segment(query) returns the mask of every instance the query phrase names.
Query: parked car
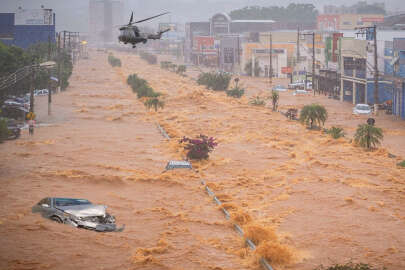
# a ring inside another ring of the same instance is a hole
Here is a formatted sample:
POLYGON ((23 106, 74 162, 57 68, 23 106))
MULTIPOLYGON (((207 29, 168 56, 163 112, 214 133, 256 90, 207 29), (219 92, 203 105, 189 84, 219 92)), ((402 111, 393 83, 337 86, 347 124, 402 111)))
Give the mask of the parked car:
POLYGON ((83 228, 101 232, 112 231, 122 231, 124 227, 118 229, 115 223, 115 217, 106 212, 106 206, 102 205, 95 205, 85 199, 63 198, 44 198, 32 207, 32 213, 40 213, 45 218, 47 218, 59 223, 68 224, 78 228, 83 228))
POLYGON ((14 103, 7 104, 5 103, 1 108, 1 114, 3 117, 10 118, 18 120, 25 120, 27 115, 29 112, 29 110, 19 104, 12 104, 14 103))
POLYGON ((357 104, 353 109, 353 114, 360 115, 367 115, 372 113, 372 109, 369 105, 365 104, 357 104))
POLYGON ((298 89, 296 90, 295 90, 293 94, 294 96, 299 95, 306 95, 310 93, 311 92, 302 89, 298 89))
POLYGON ((49 90, 47 89, 43 89, 41 90, 34 90, 34 96, 44 96, 49 94, 49 90))
POLYGON ((6 100, 4 101, 4 105, 11 106, 19 106, 23 107, 27 109, 29 109, 30 105, 30 99, 25 96, 23 97, 10 97, 6 100))
POLYGON ((280 92, 287 91, 287 87, 286 89, 285 87, 281 85, 277 85, 271 89, 274 91, 279 91, 280 92))
POLYGON ((304 89, 305 83, 305 81, 295 81, 297 82, 292 83, 291 82, 288 86, 289 89, 304 89))
MULTIPOLYGON (((301 89, 305 89, 305 84, 305 80, 301 81, 297 81, 294 83, 290 83, 288 86, 289 89, 296 89, 294 90, 301 89)), ((308 81, 307 82, 307 86, 306 88, 308 89, 312 89, 312 82, 308 81)))
POLYGON ((20 125, 13 119, 11 119, 5 118, 6 122, 7 122, 8 136, 7 138, 8 140, 15 139, 19 138, 21 134, 21 125, 20 125))

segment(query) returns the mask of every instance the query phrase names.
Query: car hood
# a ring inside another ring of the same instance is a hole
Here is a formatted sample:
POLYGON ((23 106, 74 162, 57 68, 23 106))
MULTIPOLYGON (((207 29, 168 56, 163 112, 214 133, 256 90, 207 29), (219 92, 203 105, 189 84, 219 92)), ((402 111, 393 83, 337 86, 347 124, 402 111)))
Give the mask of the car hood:
POLYGON ((69 214, 73 215, 77 217, 84 217, 101 216, 105 216, 106 214, 106 207, 103 205, 77 205, 75 206, 62 206, 56 207, 59 209, 69 214))
POLYGON ((355 109, 354 111, 358 113, 361 113, 366 114, 371 113, 371 110, 363 110, 355 109))

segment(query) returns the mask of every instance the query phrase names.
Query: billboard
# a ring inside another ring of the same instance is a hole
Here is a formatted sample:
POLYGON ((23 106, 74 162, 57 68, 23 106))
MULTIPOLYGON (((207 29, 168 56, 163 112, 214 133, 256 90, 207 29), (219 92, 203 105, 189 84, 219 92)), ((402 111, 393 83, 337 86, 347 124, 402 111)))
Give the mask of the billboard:
POLYGON ((282 66, 281 71, 283 74, 288 74, 292 73, 292 68, 290 67, 283 67, 282 66))
POLYGON ((318 30, 329 31, 335 31, 339 29, 340 20, 340 16, 337 14, 322 14, 317 17, 317 24, 318 30))
POLYGON ((384 22, 384 18, 381 14, 381 16, 376 16, 366 17, 362 17, 360 18, 361 22, 366 23, 368 22, 372 23, 381 22, 379 23, 384 22))
POLYGON ((15 25, 53 25, 53 15, 52 10, 44 9, 38 9, 28 10, 20 9, 16 11, 15 16, 15 25))

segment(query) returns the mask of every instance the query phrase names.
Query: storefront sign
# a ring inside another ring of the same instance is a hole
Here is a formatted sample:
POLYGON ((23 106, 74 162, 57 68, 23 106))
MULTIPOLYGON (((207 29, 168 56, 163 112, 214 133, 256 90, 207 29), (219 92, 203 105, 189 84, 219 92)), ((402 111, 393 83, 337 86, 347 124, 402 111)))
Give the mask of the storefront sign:
POLYGON ((283 67, 282 66, 281 71, 283 74, 288 74, 292 73, 292 68, 290 67, 283 67))

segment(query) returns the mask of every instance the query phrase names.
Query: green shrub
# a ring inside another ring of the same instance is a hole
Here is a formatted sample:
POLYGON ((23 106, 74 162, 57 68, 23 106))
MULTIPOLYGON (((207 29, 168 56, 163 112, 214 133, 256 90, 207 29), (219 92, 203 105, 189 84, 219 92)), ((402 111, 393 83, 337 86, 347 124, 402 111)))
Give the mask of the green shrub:
POLYGON ((405 169, 405 160, 403 160, 403 161, 398 163, 397 165, 401 167, 404 167, 405 169))
POLYGON ((144 103, 145 107, 149 110, 153 107, 156 113, 159 108, 163 109, 165 104, 163 100, 161 100, 157 97, 150 97, 152 98, 148 98, 144 103))
POLYGON ((156 55, 151 54, 146 52, 140 52, 140 57, 145 60, 150 64, 157 64, 157 59, 156 55))
POLYGON ((161 63, 160 61, 161 68, 164 69, 169 69, 169 67, 172 63, 169 61, 162 61, 161 63))
POLYGON ((326 120, 328 116, 328 114, 326 110, 322 105, 316 104, 310 104, 312 105, 307 105, 303 107, 300 113, 300 116, 299 121, 306 124, 308 126, 309 124, 309 128, 312 129, 314 125, 318 125, 319 128, 321 124, 323 125, 326 120))
POLYGON ((206 89, 211 89, 215 91, 226 91, 228 88, 230 83, 231 77, 231 75, 227 73, 223 72, 205 72, 200 74, 197 81, 198 85, 204 85, 208 88, 206 89))
POLYGON ((337 139, 343 137, 344 137, 344 135, 343 128, 341 128, 333 126, 333 127, 329 128, 331 129, 326 129, 326 133, 332 136, 332 138, 337 139))
POLYGON ((184 74, 186 71, 186 66, 184 65, 179 65, 177 68, 176 74, 177 73, 181 75, 185 75, 184 74))
POLYGON ((259 96, 255 96, 257 97, 253 97, 249 100, 249 104, 256 106, 265 106, 266 104, 265 100, 259 96))
POLYGON ((108 61, 112 67, 121 67, 121 63, 120 59, 113 56, 113 54, 109 54, 108 59, 108 61))
POLYGON ((355 143, 364 148, 369 149, 378 145, 381 144, 381 140, 383 139, 383 132, 381 128, 378 128, 372 125, 364 124, 360 125, 359 125, 356 131, 354 138, 355 143))
POLYGON ((236 98, 241 98, 244 94, 245 90, 242 88, 237 87, 239 86, 235 86, 233 89, 226 91, 228 97, 229 96, 236 98))
POLYGON ((7 139, 9 134, 9 131, 7 127, 7 123, 6 119, 2 118, 0 118, 0 143, 7 139))
POLYGON ((157 97, 161 95, 159 92, 155 92, 148 84, 146 80, 140 78, 135 74, 133 74, 129 76, 128 75, 127 82, 131 87, 134 93, 137 93, 137 98, 148 97, 157 97))

